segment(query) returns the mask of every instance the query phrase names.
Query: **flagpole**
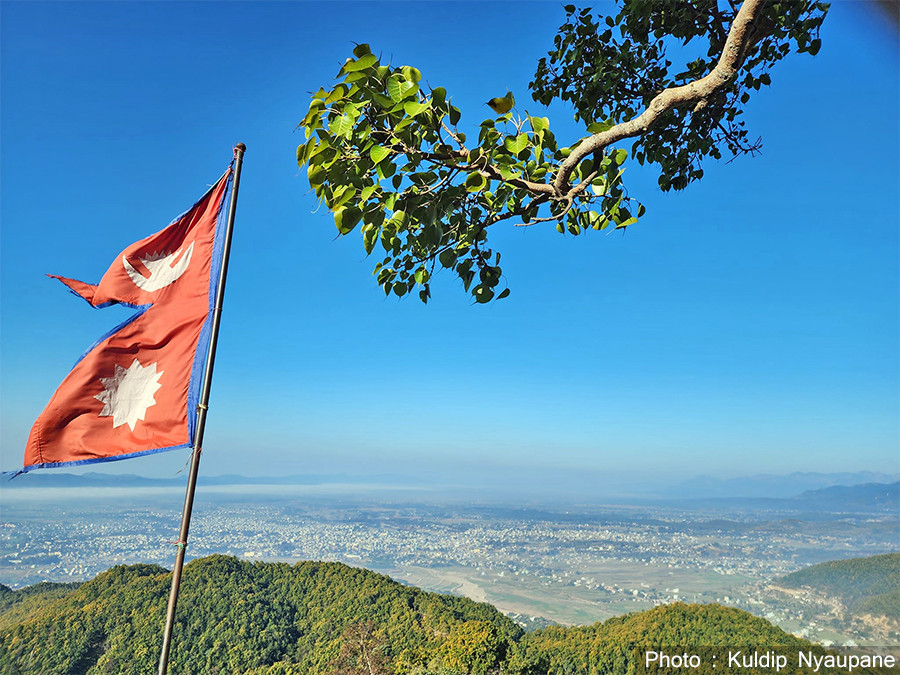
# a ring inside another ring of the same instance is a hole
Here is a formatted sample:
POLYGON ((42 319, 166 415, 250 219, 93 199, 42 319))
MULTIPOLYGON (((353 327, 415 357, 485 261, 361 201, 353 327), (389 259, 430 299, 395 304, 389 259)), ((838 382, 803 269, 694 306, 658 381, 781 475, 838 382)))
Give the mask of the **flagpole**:
POLYGON ((187 542, 206 419, 225 287, 241 171, 242 159, 247 146, 239 142, 234 148, 234 175, 225 234, 224 249, 218 286, 216 292, 210 340, 201 392, 200 402, 197 409, 196 428, 188 480, 177 546, 176 559, 173 567, 171 587, 168 603, 163 640, 159 663, 158 675, 166 675, 171 644, 172 632, 187 542))

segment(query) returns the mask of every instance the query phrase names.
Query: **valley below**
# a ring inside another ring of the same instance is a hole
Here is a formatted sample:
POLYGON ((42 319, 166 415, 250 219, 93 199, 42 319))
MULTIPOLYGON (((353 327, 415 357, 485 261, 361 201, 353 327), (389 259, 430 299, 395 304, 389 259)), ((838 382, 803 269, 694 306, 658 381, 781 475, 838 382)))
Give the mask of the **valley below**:
MULTIPOLYGON (((883 646, 900 644, 898 625, 881 617, 852 616, 836 597, 778 587, 779 577, 822 561, 870 556, 897 550, 900 525, 896 512, 798 511, 776 505, 733 503, 522 504, 462 503, 419 492, 340 486, 212 486, 198 492, 187 558, 222 553, 250 561, 337 561, 387 574, 397 581, 432 591, 457 594, 492 604, 527 629, 554 624, 581 625, 674 602, 717 603, 746 610, 795 634, 825 645, 883 646)), ((0 527, 0 581, 13 589, 46 581, 84 581, 114 565, 147 562, 171 566, 180 512, 180 488, 62 488, 2 491, 4 517, 0 527)))

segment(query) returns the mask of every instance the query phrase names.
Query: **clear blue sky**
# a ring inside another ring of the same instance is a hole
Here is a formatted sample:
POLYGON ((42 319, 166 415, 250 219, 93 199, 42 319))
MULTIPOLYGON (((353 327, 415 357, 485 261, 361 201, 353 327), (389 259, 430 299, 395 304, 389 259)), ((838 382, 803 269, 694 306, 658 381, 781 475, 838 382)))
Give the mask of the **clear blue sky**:
MULTIPOLYGON (((773 72, 773 86, 752 100, 746 119, 765 144, 762 157, 706 165, 706 178, 683 193, 662 195, 649 172, 629 166, 630 190, 647 204, 647 217, 626 234, 561 237, 552 227, 498 229, 490 235, 502 255, 512 296, 489 306, 474 306, 453 277, 437 281, 431 304, 383 298, 357 236, 338 241, 329 213, 317 207, 293 158, 301 136, 293 131, 308 106, 309 93, 330 82, 356 41, 421 70, 428 83, 445 86, 472 126, 491 114, 483 102, 512 88, 520 110, 539 111, 526 86, 563 18, 562 3, 2 2, 2 164, 0 469, 18 469, 30 426, 82 350, 127 314, 124 309, 93 310, 43 274, 55 273, 96 282, 119 250, 163 226, 193 203, 228 164, 234 142, 247 143, 230 276, 202 470, 205 474, 331 472, 501 475, 509 467, 539 475, 560 468, 609 479, 802 471, 898 471, 898 183, 898 37, 872 4, 836 2, 824 26, 821 54, 790 57, 773 72)), ((184 465, 185 451, 99 466, 103 470, 169 476, 184 465)), ((573 141, 580 135, 566 107, 549 111, 557 137, 573 141)))

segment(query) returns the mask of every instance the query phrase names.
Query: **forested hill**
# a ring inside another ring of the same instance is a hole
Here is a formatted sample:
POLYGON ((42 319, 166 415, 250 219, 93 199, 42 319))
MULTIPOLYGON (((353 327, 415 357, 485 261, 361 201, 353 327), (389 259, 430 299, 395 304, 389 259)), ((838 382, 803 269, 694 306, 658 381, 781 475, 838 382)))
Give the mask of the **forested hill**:
POLYGON ((40 596, 45 599, 60 597, 68 593, 78 587, 80 583, 58 583, 44 582, 16 591, 0 583, 0 615, 15 604, 31 596, 40 596))
MULTIPOLYGON (((249 563, 221 555, 198 559, 185 566, 170 669, 171 673, 248 673, 274 675, 327 673, 338 658, 346 628, 371 622, 377 630, 372 642, 385 641, 385 656, 394 659, 404 653, 436 651, 456 627, 469 624, 489 626, 499 642, 515 641, 521 637, 521 629, 491 606, 458 597, 427 593, 395 582, 380 574, 335 563, 249 563)), ((47 589, 48 593, 16 592, 25 596, 0 616, 0 672, 38 673, 42 675, 86 673, 143 674, 155 671, 170 576, 162 567, 150 565, 117 566, 61 596, 46 597, 60 589, 47 589)))
MULTIPOLYGON (((635 645, 808 645, 744 611, 713 605, 674 604, 584 627, 547 629, 527 634, 492 606, 453 596, 433 594, 397 583, 382 575, 336 563, 249 563, 221 555, 191 561, 185 568, 170 673, 270 675, 319 675, 356 672, 365 657, 377 674, 488 673, 500 668, 509 675, 586 675, 598 672, 635 672, 635 645)), ((41 675, 143 674, 155 671, 170 573, 156 565, 118 566, 81 585, 43 584, 18 591, 0 590, 0 673, 37 673, 41 675)))
POLYGON ((875 616, 885 616, 896 622, 900 620, 900 552, 867 557, 825 562, 795 572, 777 580, 776 585, 788 588, 810 587, 815 590, 838 598, 856 614, 871 614, 875 616))
MULTIPOLYGON (((522 642, 522 652, 526 661, 543 663, 546 669, 540 671, 554 674, 583 673, 617 673, 635 672, 635 646, 668 647, 671 652, 681 653, 691 647, 706 647, 777 646, 800 648, 811 644, 784 632, 765 620, 738 609, 712 604, 705 605, 674 603, 649 610, 609 619, 604 622, 582 627, 552 627, 529 633, 522 642)), ((707 662, 708 670, 689 669, 693 673, 715 672, 707 662)))

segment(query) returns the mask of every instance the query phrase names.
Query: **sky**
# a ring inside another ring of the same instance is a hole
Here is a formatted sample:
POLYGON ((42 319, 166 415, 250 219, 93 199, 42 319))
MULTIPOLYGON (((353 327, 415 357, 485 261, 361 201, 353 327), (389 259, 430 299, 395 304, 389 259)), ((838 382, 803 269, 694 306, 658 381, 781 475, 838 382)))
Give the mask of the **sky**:
MULTIPOLYGON (((705 164, 705 178, 681 193, 660 193, 655 174, 629 161, 626 176, 631 193, 647 206, 647 216, 625 233, 560 236, 552 225, 491 231, 512 294, 506 300, 475 306, 454 277, 437 278, 429 304, 383 297, 357 234, 339 240, 329 213, 317 204, 294 157, 311 92, 329 85, 356 42, 365 42, 392 63, 415 65, 431 86, 444 86, 472 129, 491 113, 483 101, 511 89, 519 111, 550 116, 557 138, 573 142, 583 134, 564 104, 546 109, 531 101, 526 87, 564 17, 561 3, 403 2, 1 2, 0 11, 0 470, 19 469, 29 429, 81 351, 131 313, 121 307, 94 310, 44 275, 51 273, 97 282, 120 249, 162 228, 196 201, 229 163, 235 142, 247 144, 201 474, 385 474, 531 485, 575 477, 587 485, 767 473, 900 470, 899 190, 900 182, 900 81, 897 31, 871 3, 836 1, 824 25, 819 55, 792 55, 772 70, 773 85, 754 96, 745 115, 752 134, 763 138, 762 156, 705 164)), ((168 477, 183 468, 188 451, 182 450, 85 469, 168 477)))

